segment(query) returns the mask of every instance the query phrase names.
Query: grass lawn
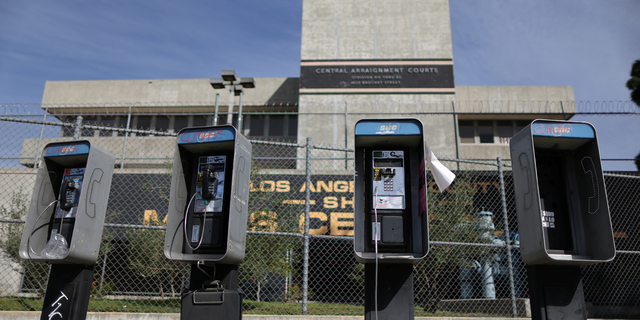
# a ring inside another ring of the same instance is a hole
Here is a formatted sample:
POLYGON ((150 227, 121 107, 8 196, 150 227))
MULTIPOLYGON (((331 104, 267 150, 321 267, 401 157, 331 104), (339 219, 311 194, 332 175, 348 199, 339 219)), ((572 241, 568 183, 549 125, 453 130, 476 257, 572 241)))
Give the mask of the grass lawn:
MULTIPOLYGON (((91 299, 89 305, 89 312, 121 312, 144 313, 180 313, 180 298, 167 298, 165 299, 131 299, 125 300, 103 299, 91 299)), ((301 303, 265 302, 260 302, 249 300, 243 300, 243 314, 260 315, 302 315, 301 303)), ((308 303, 307 314, 312 315, 326 315, 359 316, 364 315, 364 305, 359 305, 328 303, 308 303)), ((24 297, 10 297, 0 297, 0 311, 40 311, 43 303, 42 298, 24 297)), ((440 311, 433 313, 427 313, 420 307, 415 307, 415 317, 450 317, 454 316, 479 317, 489 316, 485 314, 464 314, 440 311)))

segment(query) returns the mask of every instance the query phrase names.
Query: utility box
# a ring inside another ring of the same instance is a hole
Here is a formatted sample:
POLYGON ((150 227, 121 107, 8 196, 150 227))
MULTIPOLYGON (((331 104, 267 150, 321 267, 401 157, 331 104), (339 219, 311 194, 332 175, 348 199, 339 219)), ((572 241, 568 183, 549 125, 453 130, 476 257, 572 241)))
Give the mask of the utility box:
POLYGON ((44 149, 40 167, 37 172, 34 188, 22 235, 19 253, 22 259, 58 264, 77 264, 92 265, 97 261, 114 167, 115 159, 113 155, 88 141, 75 141, 47 144, 44 149))
POLYGON ((232 125, 186 128, 180 131, 176 141, 164 251, 166 258, 193 263, 199 261, 227 264, 239 264, 244 258, 245 254, 249 183, 251 167, 251 145, 247 139, 236 131, 232 125))
POLYGON ((357 122, 355 128, 355 144, 354 247, 356 258, 360 263, 375 263, 377 251, 379 263, 397 263, 416 264, 429 253, 427 202, 426 197, 425 145, 423 134, 423 125, 419 119, 365 119, 357 122))
POLYGON ((549 264, 556 265, 585 265, 610 261, 615 257, 615 247, 600 155, 595 128, 591 124, 584 122, 546 120, 534 120, 531 124, 515 135, 510 142, 510 147, 516 195, 521 256, 524 262, 529 265, 549 264))

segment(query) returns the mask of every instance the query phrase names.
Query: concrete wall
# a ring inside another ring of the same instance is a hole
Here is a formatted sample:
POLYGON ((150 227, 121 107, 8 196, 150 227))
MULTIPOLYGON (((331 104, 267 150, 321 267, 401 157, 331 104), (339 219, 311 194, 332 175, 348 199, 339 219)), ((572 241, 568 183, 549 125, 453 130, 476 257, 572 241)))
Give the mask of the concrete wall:
POLYGON ((541 114, 550 113, 574 115, 576 111, 574 94, 572 86, 456 86, 456 92, 455 96, 456 104, 456 112, 461 114, 466 113, 526 113, 530 114, 535 113, 541 114))
POLYGON ((433 59, 453 58, 450 25, 448 0, 304 0, 303 5, 301 60, 366 59, 433 59))
MULTIPOLYGON (((138 80, 94 80, 72 81, 46 81, 42 100, 43 108, 48 107, 51 113, 60 113, 66 110, 76 109, 81 106, 98 107, 102 105, 128 107, 131 103, 132 107, 148 106, 149 112, 161 111, 167 108, 156 109, 152 106, 214 106, 216 93, 220 93, 219 104, 225 111, 229 101, 229 89, 213 89, 210 84, 210 79, 140 79, 138 80)), ((256 106, 262 107, 277 104, 288 103, 292 105, 298 100, 298 78, 255 78, 255 89, 246 89, 243 98, 243 105, 247 107, 256 106)), ((239 101, 239 97, 235 97, 235 106, 239 101)))

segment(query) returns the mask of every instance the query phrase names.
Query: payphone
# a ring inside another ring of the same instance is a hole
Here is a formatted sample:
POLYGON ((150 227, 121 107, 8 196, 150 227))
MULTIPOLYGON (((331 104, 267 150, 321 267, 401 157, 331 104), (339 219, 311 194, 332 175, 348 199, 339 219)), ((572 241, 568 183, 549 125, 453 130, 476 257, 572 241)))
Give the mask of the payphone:
POLYGON ((383 263, 390 262, 416 264, 429 252, 428 233, 428 218, 426 212, 426 201, 425 148, 422 123, 416 119, 376 120, 360 120, 356 125, 355 131, 356 163, 355 189, 354 246, 356 257, 360 263, 371 263, 378 259, 383 263))
POLYGON ((251 143, 231 125, 219 126, 185 128, 178 133, 175 150, 164 251, 166 258, 191 263, 191 276, 188 289, 182 292, 181 319, 208 317, 214 313, 221 319, 241 319, 242 295, 238 288, 238 264, 242 262, 245 255, 249 184, 251 165, 251 143))
POLYGON ((516 194, 522 260, 529 265, 547 264, 558 265, 585 265, 610 261, 615 257, 615 246, 596 133, 592 125, 585 122, 542 120, 535 120, 511 139, 510 145, 516 194))
POLYGON ((175 150, 164 253, 167 258, 188 262, 204 261, 225 264, 239 264, 244 258, 249 186, 249 178, 251 167, 251 144, 230 125, 221 126, 186 128, 178 133, 175 150))
POLYGON ((50 302, 57 299, 62 295, 66 298, 55 311, 62 319, 83 319, 86 315, 93 276, 93 269, 98 257, 115 160, 113 155, 88 141, 50 143, 45 146, 40 166, 37 172, 34 188, 21 240, 19 253, 22 259, 44 262, 52 264, 43 306, 42 317, 46 317, 54 311, 50 302))
POLYGON ((356 122, 355 131, 354 250, 357 261, 365 264, 365 319, 374 319, 378 316, 384 319, 413 319, 413 265, 419 262, 429 252, 428 229, 428 219, 426 198, 425 143, 423 136, 423 126, 419 119, 364 119, 356 122))
POLYGON ((615 247, 600 155, 595 128, 591 124, 584 122, 548 120, 535 120, 511 139, 510 144, 517 207, 521 257, 527 265, 533 319, 586 319, 586 309, 579 266, 611 261, 615 256, 615 247))

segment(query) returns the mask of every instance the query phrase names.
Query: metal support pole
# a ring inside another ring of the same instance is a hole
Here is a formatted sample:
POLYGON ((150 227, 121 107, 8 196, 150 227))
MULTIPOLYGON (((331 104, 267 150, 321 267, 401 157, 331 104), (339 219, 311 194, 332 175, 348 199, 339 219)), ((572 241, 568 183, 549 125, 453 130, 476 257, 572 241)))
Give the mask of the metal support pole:
POLYGON ((82 123, 83 117, 81 116, 77 116, 75 125, 74 130, 73 139, 74 141, 79 140, 79 139, 81 135, 82 123))
POLYGON ((311 165, 310 161, 311 155, 311 138, 307 136, 306 151, 306 178, 305 201, 305 209, 304 232, 303 255, 303 264, 302 309, 302 314, 307 315, 308 289, 308 280, 309 258, 309 236, 310 222, 309 224, 310 216, 310 205, 311 165))
POLYGON ((124 164, 128 138, 131 119, 131 105, 130 103, 128 114, 127 122, 124 140, 120 168, 122 169, 124 168, 124 164))
POLYGON ((45 130, 45 125, 44 123, 46 120, 48 112, 48 106, 45 110, 45 113, 43 117, 43 123, 41 128, 40 137, 39 135, 38 145, 36 149, 34 163, 33 169, 38 167, 38 162, 40 157, 40 153, 41 143, 43 138, 44 128, 45 130))
POLYGON ((219 100, 219 93, 216 93, 215 104, 214 114, 213 125, 216 126, 218 122, 218 118, 219 100))
POLYGON ((227 124, 232 124, 233 105, 234 101, 234 86, 232 81, 230 85, 229 96, 228 114, 227 117, 227 124))
POLYGON ((242 120, 242 107, 243 95, 243 91, 241 91, 239 97, 239 104, 238 119, 237 124, 238 128, 237 128, 244 136, 244 131, 242 125, 243 127, 242 120))
POLYGON ((504 184, 503 167, 501 157, 497 157, 497 161, 499 174, 500 191, 502 208, 503 214, 505 238, 505 246, 507 251, 507 255, 509 275, 510 292, 511 296, 512 312, 512 317, 515 318, 517 317, 517 311, 515 291, 514 277, 513 262, 511 253, 512 253, 511 245, 510 240, 511 242, 508 216, 504 184))
POLYGON ((104 291, 105 274, 106 270, 106 266, 108 255, 106 254, 103 255, 103 260, 101 272, 100 289, 100 290, 101 295, 104 291))
MULTIPOLYGON (((345 123, 344 132, 345 138, 344 148, 347 149, 348 147, 348 125, 347 120, 348 116, 347 103, 345 100, 344 125, 345 123)), ((349 169, 348 168, 348 156, 349 152, 347 151, 345 151, 345 170, 349 169)))
MULTIPOLYGON (((459 138, 457 122, 457 118, 455 108, 455 102, 452 101, 453 120, 454 124, 454 135, 456 151, 456 159, 458 160, 460 159, 459 154, 459 138)), ((460 162, 456 161, 458 172, 460 169, 460 162)))

